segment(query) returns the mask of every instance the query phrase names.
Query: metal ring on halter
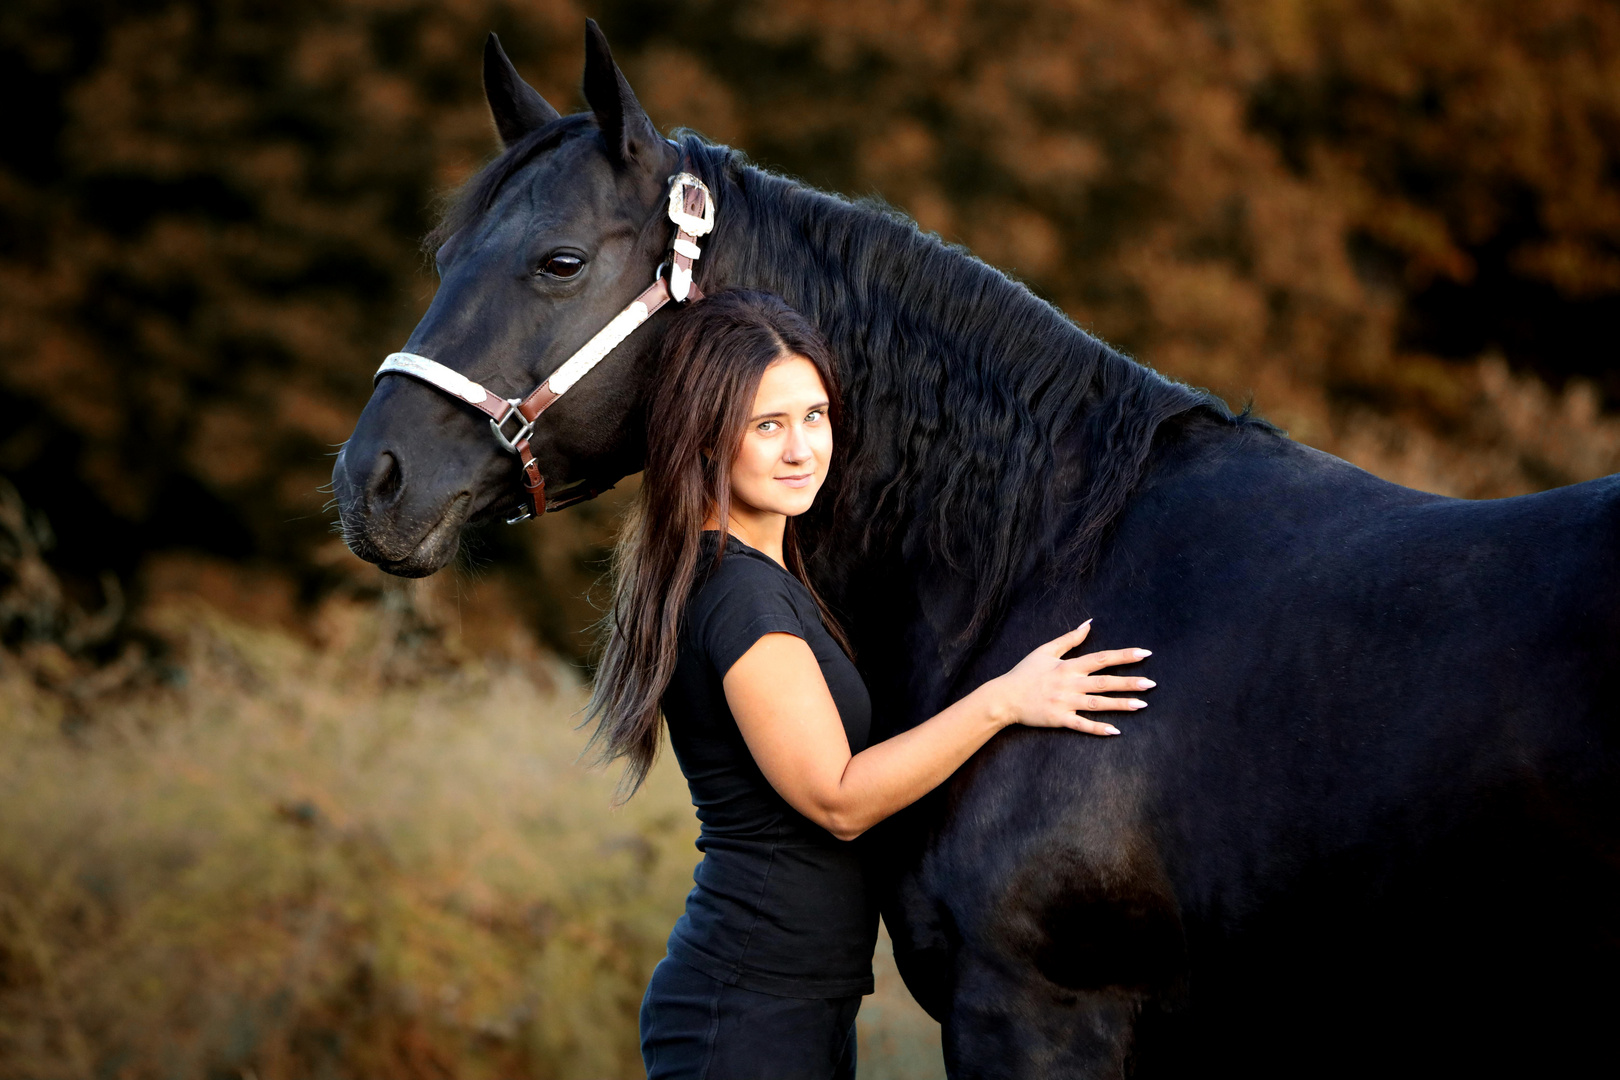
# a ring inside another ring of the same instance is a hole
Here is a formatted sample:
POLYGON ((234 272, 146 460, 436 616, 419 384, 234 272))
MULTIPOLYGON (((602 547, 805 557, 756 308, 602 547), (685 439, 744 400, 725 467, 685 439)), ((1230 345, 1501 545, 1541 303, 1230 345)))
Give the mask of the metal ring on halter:
POLYGON ((522 420, 522 415, 518 408, 519 402, 507 399, 513 408, 500 422, 490 418, 490 426, 495 436, 507 451, 513 454, 518 454, 517 444, 527 439, 534 429, 538 418, 523 423, 513 436, 508 438, 502 429, 505 422, 515 416, 522 420))

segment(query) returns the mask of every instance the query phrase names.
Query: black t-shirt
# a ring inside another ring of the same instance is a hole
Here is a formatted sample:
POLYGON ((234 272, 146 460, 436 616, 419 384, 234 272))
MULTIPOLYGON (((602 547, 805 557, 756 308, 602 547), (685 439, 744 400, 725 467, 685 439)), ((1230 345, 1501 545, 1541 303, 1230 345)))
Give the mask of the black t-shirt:
POLYGON ((703 854, 686 907, 669 940, 669 954, 717 979, 749 990, 791 997, 834 997, 872 992, 871 962, 876 936, 876 916, 855 850, 797 812, 776 792, 755 763, 725 698, 722 679, 731 666, 767 633, 788 633, 806 640, 818 661, 854 754, 867 747, 871 702, 856 668, 823 627, 816 604, 805 586, 767 556, 730 537, 720 566, 712 567, 716 532, 705 532, 698 576, 684 613, 677 666, 661 702, 674 751, 688 783, 702 828, 696 845, 703 854))

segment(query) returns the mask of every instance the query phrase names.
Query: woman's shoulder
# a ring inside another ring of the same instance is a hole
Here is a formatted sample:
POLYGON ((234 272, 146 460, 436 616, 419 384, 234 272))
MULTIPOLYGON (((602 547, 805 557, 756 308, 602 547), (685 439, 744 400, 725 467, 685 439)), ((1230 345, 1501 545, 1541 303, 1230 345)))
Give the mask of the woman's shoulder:
POLYGON ((714 548, 707 545, 699 580, 685 613, 687 640, 723 678, 737 660, 763 636, 773 633, 786 633, 806 639, 811 632, 806 609, 796 593, 804 588, 787 572, 764 555, 733 541, 716 566, 713 562, 714 548))
POLYGON ((707 637, 706 629, 719 625, 740 629, 769 622, 777 628, 802 635, 807 610, 813 612, 815 606, 801 584, 774 561, 732 539, 717 565, 713 561, 713 545, 706 544, 697 582, 687 606, 687 623, 701 639, 707 637))
POLYGON ((703 600, 712 603, 725 600, 733 602, 751 595, 791 597, 802 587, 788 572, 765 555, 747 547, 733 538, 728 538, 726 552, 715 562, 712 542, 704 544, 693 596, 693 603, 703 600))

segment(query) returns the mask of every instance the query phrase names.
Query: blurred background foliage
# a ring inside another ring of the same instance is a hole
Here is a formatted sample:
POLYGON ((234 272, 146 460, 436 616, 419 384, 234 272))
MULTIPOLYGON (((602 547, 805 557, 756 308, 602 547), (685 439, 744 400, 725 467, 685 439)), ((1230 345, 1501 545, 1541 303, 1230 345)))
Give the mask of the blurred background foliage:
POLYGON ((0 623, 6 826, 0 833, 0 1075, 632 1075, 633 996, 677 907, 691 855, 679 781, 654 790, 622 821, 602 814, 606 787, 570 772, 573 677, 534 642, 578 662, 617 502, 610 497, 520 529, 484 529, 453 573, 416 586, 388 582, 341 547, 321 490, 383 355, 402 342, 433 293, 431 269, 418 247, 439 199, 495 150, 477 74, 483 35, 496 29, 523 74, 562 110, 577 109, 583 18, 596 17, 657 124, 691 127, 818 186, 884 199, 1023 280, 1094 332, 1164 372, 1246 402, 1304 440, 1404 484, 1472 498, 1521 493, 1620 470, 1620 358, 1609 329, 1620 316, 1620 8, 1608 0, 674 0, 276 0, 11 0, 0 12, 0 455, 0 623))
MULTIPOLYGON (((229 573, 194 556, 170 556, 163 575, 198 579, 127 610, 116 599, 89 613, 72 600, 41 556, 45 520, 0 483, 0 918, 0 1076, 9 1080, 598 1080, 642 1076, 636 1030, 640 996, 691 885, 696 823, 679 770, 666 758, 627 807, 609 809, 616 776, 580 766, 583 737, 573 724, 587 694, 577 668, 538 644, 530 626, 489 600, 496 582, 388 582, 375 599, 330 592, 292 629, 246 614, 229 573)), ((940 1080, 939 1028, 908 997, 883 939, 858 1023, 865 1080, 940 1080)))
MULTIPOLYGON (((11 110, 0 152, 0 469, 56 527, 54 562, 85 589, 110 569, 139 597, 155 553, 197 550, 278 581, 289 618, 334 588, 377 588, 334 539, 320 486, 367 393, 377 359, 403 340, 434 290, 419 244, 439 198, 494 151, 477 72, 481 38, 495 28, 526 77, 562 109, 577 109, 583 17, 596 16, 657 123, 690 126, 822 187, 883 198, 1027 282, 1096 333, 1168 373, 1246 401, 1302 438, 1406 484, 1480 498, 1570 482, 1620 468, 1620 364, 1609 328, 1620 316, 1620 10, 1607 0, 1069 0, 1001 4, 950 0, 683 0, 677 3, 465 0, 13 0, 0 14, 0 83, 11 110)), ((556 602, 578 591, 581 551, 602 540, 612 515, 590 508, 522 530, 488 530, 482 543, 503 572, 520 577, 521 616, 576 654, 588 610, 556 602)))

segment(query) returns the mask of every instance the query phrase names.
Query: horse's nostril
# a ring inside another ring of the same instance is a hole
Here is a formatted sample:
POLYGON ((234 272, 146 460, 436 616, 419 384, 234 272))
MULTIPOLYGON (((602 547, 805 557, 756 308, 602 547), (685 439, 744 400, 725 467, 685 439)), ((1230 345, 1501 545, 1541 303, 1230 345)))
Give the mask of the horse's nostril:
POLYGON ((398 461, 392 453, 384 451, 379 456, 368 486, 368 492, 374 502, 389 502, 398 494, 403 482, 402 471, 398 461))

